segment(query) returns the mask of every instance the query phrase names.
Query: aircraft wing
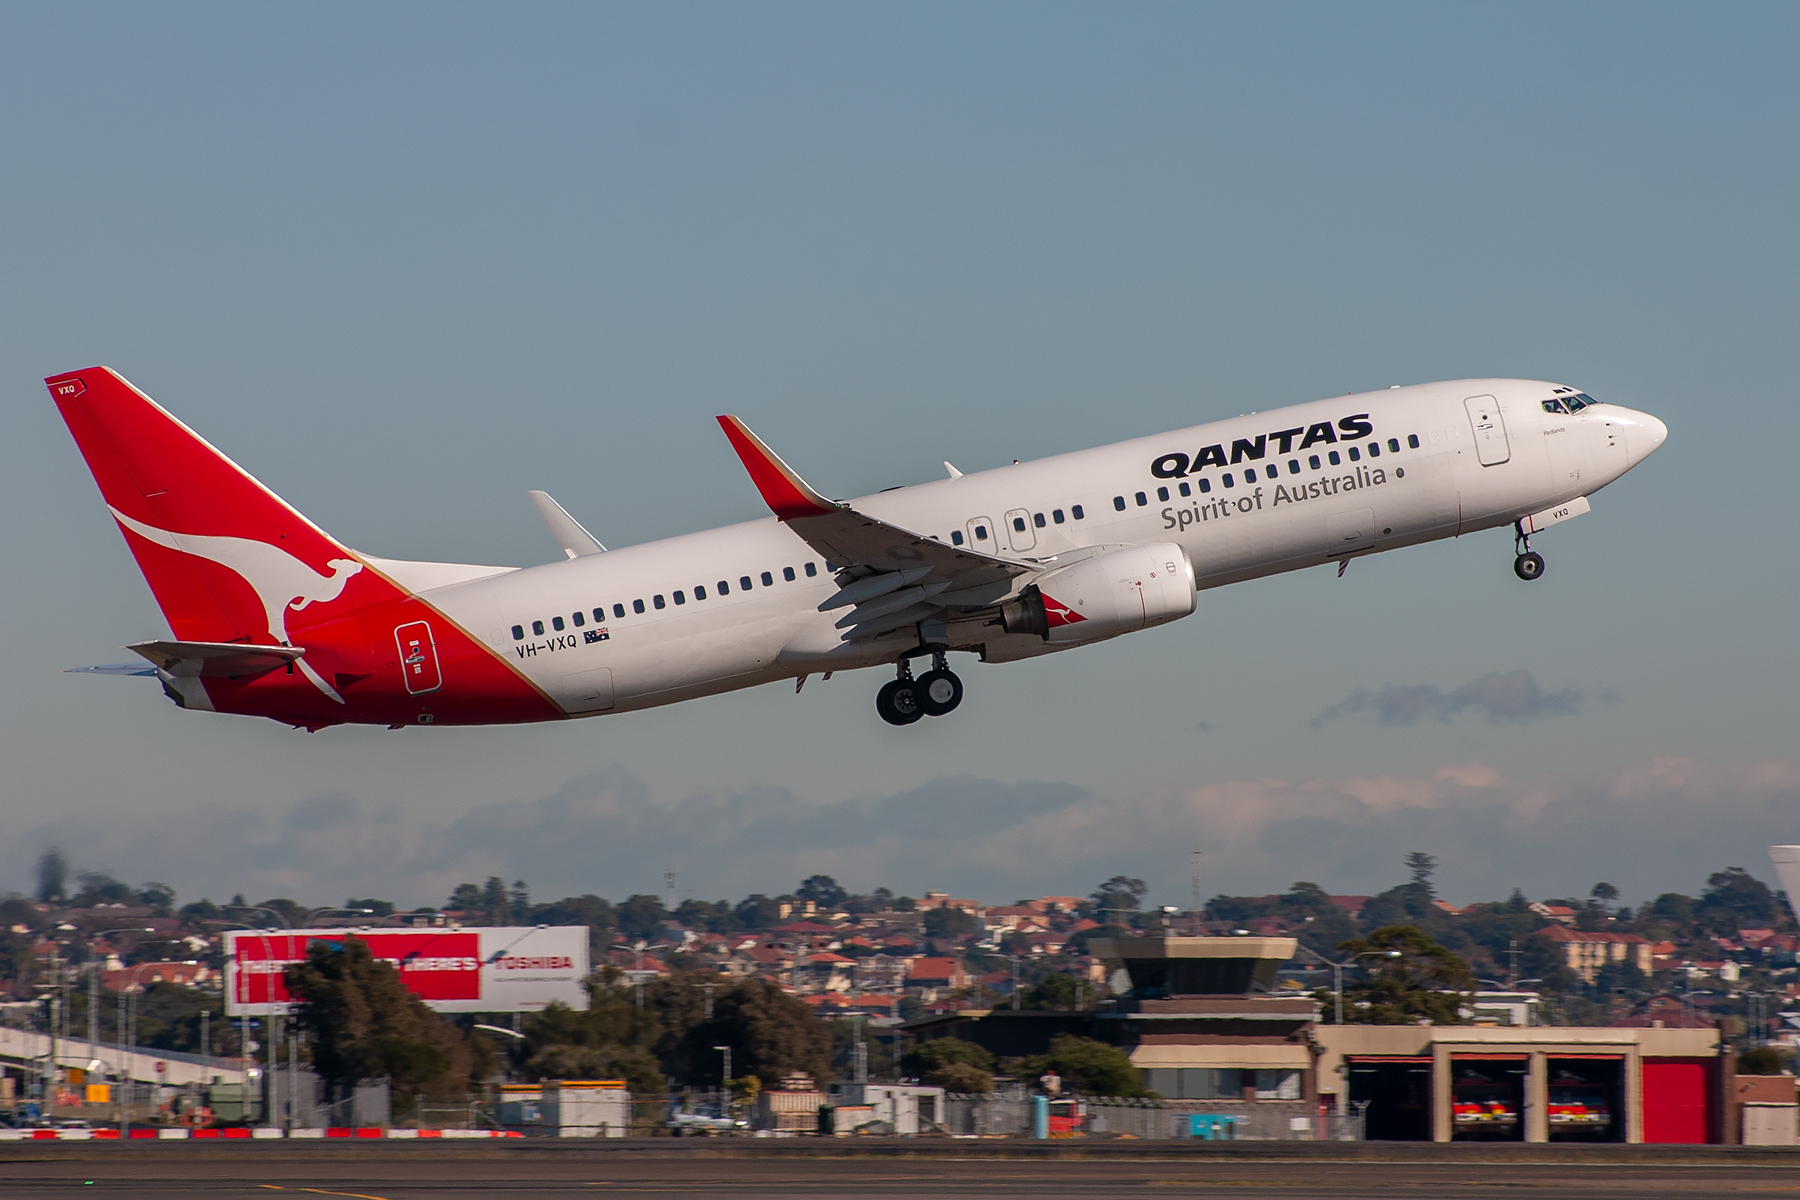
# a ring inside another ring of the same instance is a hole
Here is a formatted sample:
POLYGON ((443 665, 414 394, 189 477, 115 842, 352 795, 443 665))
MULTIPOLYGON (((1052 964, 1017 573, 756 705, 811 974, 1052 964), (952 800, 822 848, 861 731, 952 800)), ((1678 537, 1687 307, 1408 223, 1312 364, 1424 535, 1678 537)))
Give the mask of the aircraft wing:
POLYGON ((951 607, 985 607, 1010 592, 1014 578, 1037 570, 1033 565, 975 552, 884 522, 819 495, 736 417, 723 415, 717 418, 771 511, 821 554, 838 574, 840 592, 823 603, 820 610, 854 606, 838 623, 845 641, 862 640, 911 624, 951 607))

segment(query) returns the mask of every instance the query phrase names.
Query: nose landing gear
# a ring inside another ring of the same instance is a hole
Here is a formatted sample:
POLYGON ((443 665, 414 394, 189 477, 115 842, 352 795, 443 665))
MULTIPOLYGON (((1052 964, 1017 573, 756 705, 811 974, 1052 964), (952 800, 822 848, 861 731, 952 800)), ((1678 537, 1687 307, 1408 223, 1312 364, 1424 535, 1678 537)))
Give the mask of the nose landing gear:
POLYGON ((948 669, 945 653, 934 651, 932 669, 915 680, 908 662, 903 659, 897 666, 897 678, 882 687, 877 693, 876 702, 878 713, 886 723, 898 726, 910 725, 925 716, 943 716, 954 710, 962 701, 964 690, 960 677, 948 669))
POLYGON ((1543 556, 1529 549, 1529 538, 1519 527, 1515 526, 1515 556, 1514 570, 1517 577, 1525 581, 1533 581, 1542 577, 1546 566, 1543 556))

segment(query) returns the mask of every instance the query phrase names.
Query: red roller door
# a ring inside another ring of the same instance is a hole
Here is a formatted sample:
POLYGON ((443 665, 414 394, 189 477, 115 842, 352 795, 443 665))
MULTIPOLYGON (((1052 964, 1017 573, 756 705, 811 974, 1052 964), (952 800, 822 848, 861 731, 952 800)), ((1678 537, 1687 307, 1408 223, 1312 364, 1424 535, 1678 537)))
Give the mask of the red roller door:
POLYGON ((1709 1058, 1647 1058, 1642 1059, 1642 1094, 1643 1140, 1647 1143, 1702 1144, 1708 1142, 1710 1079, 1717 1060, 1709 1058))

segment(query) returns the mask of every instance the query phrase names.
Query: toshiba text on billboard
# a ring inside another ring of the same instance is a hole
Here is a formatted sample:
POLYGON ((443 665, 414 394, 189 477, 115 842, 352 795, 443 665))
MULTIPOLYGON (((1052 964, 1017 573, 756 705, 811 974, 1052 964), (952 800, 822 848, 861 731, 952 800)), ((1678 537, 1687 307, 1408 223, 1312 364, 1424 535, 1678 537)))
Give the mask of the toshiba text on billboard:
POLYGON ((226 1012, 231 1015, 285 1014, 291 1009, 283 973, 288 966, 305 960, 309 947, 318 942, 339 947, 350 936, 366 942, 374 957, 394 965, 407 989, 439 1012, 538 1011, 557 1000, 574 1009, 587 1009, 587 994, 582 984, 589 974, 587 926, 559 927, 493 927, 462 929, 323 929, 270 932, 232 931, 226 933, 226 1012))

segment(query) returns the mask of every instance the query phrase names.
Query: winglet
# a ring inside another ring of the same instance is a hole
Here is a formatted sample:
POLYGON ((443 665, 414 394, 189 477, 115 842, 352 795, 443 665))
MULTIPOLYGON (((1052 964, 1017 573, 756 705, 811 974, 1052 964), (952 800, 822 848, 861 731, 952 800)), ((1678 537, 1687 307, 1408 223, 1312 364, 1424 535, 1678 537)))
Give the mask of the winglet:
POLYGON ((839 506, 817 493, 789 467, 735 416, 719 415, 717 419, 765 501, 779 519, 789 520, 839 511, 839 506))

